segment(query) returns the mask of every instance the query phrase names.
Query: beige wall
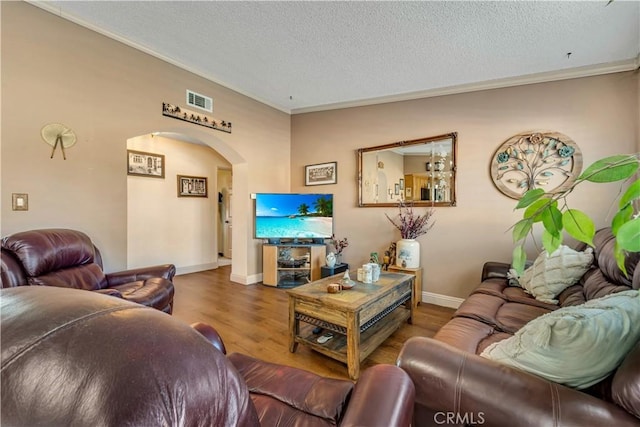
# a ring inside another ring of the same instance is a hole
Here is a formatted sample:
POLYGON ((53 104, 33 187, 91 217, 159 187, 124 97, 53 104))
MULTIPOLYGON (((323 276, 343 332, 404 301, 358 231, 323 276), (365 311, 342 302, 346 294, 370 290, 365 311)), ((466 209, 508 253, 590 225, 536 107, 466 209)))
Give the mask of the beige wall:
POLYGON ((167 263, 172 263, 176 265, 178 273, 200 271, 217 267, 218 211, 218 168, 230 168, 230 164, 216 152, 207 146, 188 143, 160 136, 146 135, 130 139, 127 143, 128 149, 165 155, 165 179, 128 175, 127 182, 127 252, 128 256, 127 265, 131 268, 167 263), (208 197, 177 197, 177 175, 207 177, 208 197), (148 206, 163 206, 150 216, 148 206))
MULTIPOLYGON (((87 232, 103 252, 107 271, 127 268, 127 196, 126 145, 129 138, 156 132, 175 133, 213 148, 233 166, 234 188, 239 195, 234 202, 234 256, 232 279, 241 282, 252 281, 261 271, 260 244, 252 238, 252 202, 247 194, 262 191, 285 191, 289 190, 290 116, 148 55, 23 2, 1 2, 2 71, 2 215, 1 234, 6 235, 21 230, 49 227, 69 227, 87 232), (228 134, 161 116, 162 101, 184 106, 186 88, 215 98, 214 117, 233 122, 233 134, 228 134), (51 148, 40 139, 40 128, 50 122, 61 122, 74 129, 78 137, 76 146, 68 150, 65 162, 58 153, 54 159, 49 159, 51 148), (15 192, 29 194, 29 212, 11 211, 11 194, 15 192)), ((159 204, 147 207, 147 215, 152 216, 166 208, 159 204)))
MULTIPOLYGON (((321 187, 321 191, 334 193, 335 232, 338 238, 347 237, 351 243, 344 253, 344 259, 352 265, 364 263, 372 251, 383 252, 391 242, 399 239, 399 234, 384 216, 396 214, 395 208, 357 208, 356 149, 456 131, 459 135, 458 158, 457 207, 436 208, 436 224, 429 234, 421 237, 421 264, 424 269, 423 291, 453 297, 465 297, 477 285, 482 265, 487 260, 510 260, 512 245, 508 229, 519 217, 513 210, 516 201, 503 195, 494 186, 489 175, 490 160, 497 147, 512 135, 527 130, 541 129, 558 131, 572 138, 581 148, 586 165, 608 154, 634 152, 638 146, 638 74, 629 72, 602 76, 362 107, 296 115, 292 119, 292 191, 304 191, 304 165, 336 160, 338 164, 338 184, 321 187)), ((570 204, 595 216, 599 226, 604 225, 609 206, 616 193, 615 186, 587 184, 572 195, 570 204)))

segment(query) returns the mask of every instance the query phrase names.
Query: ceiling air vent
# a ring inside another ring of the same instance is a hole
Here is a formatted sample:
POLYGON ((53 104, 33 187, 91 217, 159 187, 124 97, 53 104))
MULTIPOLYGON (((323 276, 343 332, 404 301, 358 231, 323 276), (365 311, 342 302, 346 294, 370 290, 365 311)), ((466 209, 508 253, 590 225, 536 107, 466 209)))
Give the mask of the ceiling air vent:
POLYGON ((186 90, 186 101, 188 105, 199 108, 206 111, 211 112, 213 111, 213 99, 209 97, 199 94, 189 90, 186 90))

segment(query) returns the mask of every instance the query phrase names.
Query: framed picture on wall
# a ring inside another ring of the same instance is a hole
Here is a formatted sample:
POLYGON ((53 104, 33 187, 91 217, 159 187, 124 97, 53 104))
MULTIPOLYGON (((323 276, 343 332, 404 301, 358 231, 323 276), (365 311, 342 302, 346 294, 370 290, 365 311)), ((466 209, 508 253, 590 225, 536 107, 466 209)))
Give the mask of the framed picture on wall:
POLYGON ((161 154, 150 153, 132 150, 127 150, 128 159, 127 164, 127 169, 128 175, 141 176, 159 178, 165 178, 165 156, 161 154))
POLYGON ((206 177, 201 177, 181 175, 177 175, 177 187, 178 197, 208 197, 208 185, 206 177))
POLYGON ((337 184, 337 162, 329 162, 327 163, 309 165, 305 166, 305 185, 308 186, 316 185, 337 184))

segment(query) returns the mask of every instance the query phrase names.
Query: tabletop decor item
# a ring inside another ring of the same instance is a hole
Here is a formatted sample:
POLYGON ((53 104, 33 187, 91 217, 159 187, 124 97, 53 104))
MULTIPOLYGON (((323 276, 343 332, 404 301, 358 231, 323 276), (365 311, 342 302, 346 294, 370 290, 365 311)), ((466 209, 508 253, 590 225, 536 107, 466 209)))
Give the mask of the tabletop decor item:
POLYGON ((338 283, 332 283, 327 285, 327 292, 330 293, 337 293, 341 292, 342 288, 342 285, 338 283))
POLYGON ((389 266, 391 265, 395 265, 396 257, 396 248, 397 244, 396 242, 392 242, 389 247, 384 253, 382 267, 383 270, 387 271, 389 266))
POLYGON ((434 208, 430 208, 422 215, 416 215, 411 204, 399 201, 399 212, 396 218, 391 218, 388 214, 384 214, 394 226, 400 231, 402 239, 397 242, 396 249, 396 265, 401 267, 418 268, 420 264, 420 245, 415 239, 420 236, 426 234, 434 225, 432 218, 435 212, 434 208))
POLYGON ((325 259, 326 265, 331 268, 333 268, 336 264, 336 256, 334 252, 330 252, 326 255, 325 259))
POLYGON ((333 247, 336 258, 336 263, 341 265, 342 259, 342 253, 349 245, 348 238, 338 239, 333 234, 329 242, 332 247, 333 247))
POLYGON ((350 289, 354 287, 355 283, 350 277, 349 270, 346 270, 340 283, 343 289, 350 289))

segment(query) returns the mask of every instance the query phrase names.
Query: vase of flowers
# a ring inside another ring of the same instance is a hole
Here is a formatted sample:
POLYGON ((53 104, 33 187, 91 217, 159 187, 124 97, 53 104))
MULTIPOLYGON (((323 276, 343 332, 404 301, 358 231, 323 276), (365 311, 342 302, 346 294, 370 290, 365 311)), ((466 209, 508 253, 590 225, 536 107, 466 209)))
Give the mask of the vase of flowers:
POLYGON ((417 215, 414 211, 412 206, 399 201, 399 213, 397 217, 393 218, 386 214, 385 215, 394 226, 400 231, 402 239, 397 242, 396 249, 396 265, 405 268, 419 268, 420 264, 420 245, 416 238, 427 233, 434 225, 432 218, 435 212, 433 208, 428 209, 423 215, 417 215))
POLYGON ((330 240, 330 245, 333 247, 336 260, 336 264, 342 264, 342 254, 343 250, 347 248, 349 245, 348 239, 346 237, 342 239, 337 239, 333 234, 330 240))

